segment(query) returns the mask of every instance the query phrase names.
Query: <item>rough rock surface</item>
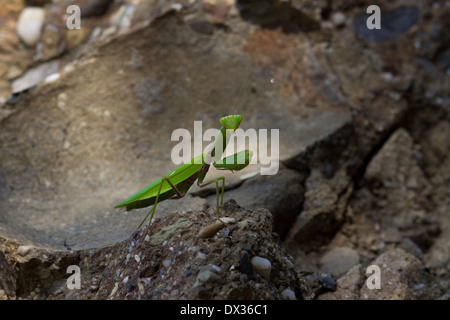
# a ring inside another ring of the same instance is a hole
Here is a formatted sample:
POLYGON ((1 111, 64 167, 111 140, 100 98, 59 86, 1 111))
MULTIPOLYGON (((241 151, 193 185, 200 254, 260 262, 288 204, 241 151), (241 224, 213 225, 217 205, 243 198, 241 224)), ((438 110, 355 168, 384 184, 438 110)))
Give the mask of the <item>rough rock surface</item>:
POLYGON ((62 299, 290 299, 293 295, 286 294, 285 290, 291 290, 298 298, 302 296, 300 286, 292 259, 281 245, 279 238, 273 231, 273 219, 271 213, 264 209, 253 211, 246 210, 238 206, 234 201, 229 201, 220 209, 224 220, 231 220, 207 238, 198 236, 202 229, 214 224, 216 219, 214 210, 169 215, 165 218, 156 218, 149 230, 149 234, 145 235, 145 228, 138 231, 129 239, 112 246, 96 249, 66 252, 51 255, 43 249, 32 248, 24 255, 16 244, 3 242, 4 253, 0 252, 1 285, 7 298, 62 299), (66 272, 69 265, 78 265, 81 272, 81 289, 71 289, 66 286, 69 276, 66 272), (269 269, 262 275, 255 270, 255 259, 269 262, 269 269))
POLYGON ((381 255, 370 264, 379 266, 381 271, 381 284, 380 289, 371 289, 367 286, 362 286, 360 293, 361 299, 401 300, 410 299, 418 299, 422 296, 433 291, 433 286, 428 283, 431 276, 429 272, 418 259, 400 249, 391 249, 381 255))

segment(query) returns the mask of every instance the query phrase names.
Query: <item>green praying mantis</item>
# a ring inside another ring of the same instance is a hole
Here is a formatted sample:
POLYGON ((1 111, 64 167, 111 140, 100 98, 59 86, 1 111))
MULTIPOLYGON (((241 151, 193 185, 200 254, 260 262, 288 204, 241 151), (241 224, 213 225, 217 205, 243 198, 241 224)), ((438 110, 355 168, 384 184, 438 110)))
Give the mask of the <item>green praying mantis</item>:
POLYGON ((199 187, 203 187, 213 183, 216 183, 217 207, 217 217, 220 222, 219 209, 219 181, 222 181, 221 190, 220 205, 223 205, 223 198, 225 182, 225 177, 223 176, 204 182, 205 177, 210 167, 211 162, 216 169, 223 170, 239 171, 246 167, 251 161, 252 153, 249 149, 239 152, 220 160, 212 161, 224 152, 228 143, 230 136, 227 130, 235 131, 239 126, 242 119, 241 115, 229 115, 220 119, 221 127, 211 144, 206 147, 203 153, 193 158, 187 163, 182 165, 138 192, 124 201, 115 206, 115 208, 124 208, 128 211, 153 205, 153 206, 139 226, 138 230, 150 216, 148 227, 146 233, 148 232, 158 203, 170 199, 179 199, 184 197, 196 180, 199 187))

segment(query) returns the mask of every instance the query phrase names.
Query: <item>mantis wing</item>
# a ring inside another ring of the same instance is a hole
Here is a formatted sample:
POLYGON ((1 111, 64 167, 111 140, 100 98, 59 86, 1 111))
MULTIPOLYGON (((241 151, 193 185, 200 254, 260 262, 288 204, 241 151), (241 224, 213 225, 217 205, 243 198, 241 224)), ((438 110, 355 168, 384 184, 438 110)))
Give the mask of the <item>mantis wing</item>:
POLYGON ((237 171, 241 170, 247 166, 250 163, 252 155, 252 151, 250 150, 244 150, 239 152, 220 160, 213 163, 213 165, 216 169, 221 170, 228 170, 237 171))
MULTIPOLYGON (((150 199, 156 197, 161 184, 160 199, 169 199, 174 193, 170 184, 160 178, 148 186, 139 191, 124 201, 115 206, 115 208, 119 208, 126 207, 127 211, 137 208, 145 207, 153 204, 155 199, 150 199), (133 205, 134 202, 139 202, 135 205, 133 205)), ((202 154, 192 159, 189 163, 182 165, 169 173, 165 175, 175 186, 192 176, 196 174, 203 164, 203 154, 202 154)))

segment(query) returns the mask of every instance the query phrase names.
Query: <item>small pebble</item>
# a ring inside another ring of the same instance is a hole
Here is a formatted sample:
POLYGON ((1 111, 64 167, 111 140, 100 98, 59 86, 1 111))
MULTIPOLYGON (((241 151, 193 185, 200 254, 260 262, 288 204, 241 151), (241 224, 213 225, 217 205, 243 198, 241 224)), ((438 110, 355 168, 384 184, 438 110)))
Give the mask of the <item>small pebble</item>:
POLYGON ((287 257, 284 257, 284 259, 286 263, 286 267, 289 269, 293 269, 294 267, 294 263, 290 261, 287 257))
POLYGON ((206 283, 216 283, 221 281, 222 280, 220 276, 213 272, 208 270, 204 270, 199 273, 197 277, 197 281, 195 282, 206 283))
POLYGON ((331 20, 334 26, 339 27, 344 25, 346 21, 346 17, 344 13, 340 12, 334 12, 331 16, 331 20))
POLYGON ((331 274, 337 278, 341 277, 351 269, 355 265, 359 263, 359 255, 356 251, 351 248, 347 247, 336 247, 323 255, 321 259, 321 269, 323 273, 331 274))
POLYGON ((181 3, 172 3, 171 6, 171 8, 178 12, 179 10, 180 12, 183 8, 183 4, 181 3))
POLYGON ((21 256, 25 256, 30 252, 33 247, 31 246, 19 246, 17 250, 17 253, 21 256))
POLYGON ((283 299, 288 300, 296 300, 296 296, 294 292, 290 289, 286 289, 284 290, 283 290, 281 294, 283 299))
POLYGON ((140 294, 142 295, 146 294, 145 293, 144 287, 142 283, 138 283, 138 289, 140 294))
POLYGON ((57 288, 59 289, 55 290, 53 294, 56 295, 63 293, 63 289, 61 288, 57 288))
POLYGON ((118 289, 118 284, 119 286, 118 282, 116 282, 113 289, 110 294, 109 296, 111 297, 112 296, 116 293, 118 289))
POLYGON ((56 81, 60 76, 60 74, 58 73, 54 73, 50 75, 45 78, 44 81, 46 83, 48 83, 56 81))
POLYGON ((226 224, 235 222, 235 218, 229 217, 223 217, 219 219, 221 220, 221 221, 226 224))
POLYGON ((44 8, 36 7, 25 7, 21 12, 18 19, 16 27, 17 28, 17 32, 20 38, 27 46, 31 47, 35 46, 41 37, 42 25, 43 27, 45 16, 45 12, 44 8))
POLYGON ((254 256, 251 260, 252 265, 254 270, 259 274, 262 276, 267 279, 270 277, 271 265, 270 261, 267 259, 258 256, 254 256))
POLYGON ((167 259, 163 261, 163 266, 167 268, 168 267, 171 265, 172 261, 169 259, 167 259))
POLYGON ((197 257, 203 260, 207 259, 206 258, 206 255, 204 253, 200 252, 198 252, 197 257))
POLYGON ((220 267, 216 266, 217 265, 212 265, 211 268, 216 271, 219 272, 221 271, 220 267))
POLYGON ((134 256, 134 257, 137 263, 141 262, 140 261, 140 257, 137 255, 134 256))

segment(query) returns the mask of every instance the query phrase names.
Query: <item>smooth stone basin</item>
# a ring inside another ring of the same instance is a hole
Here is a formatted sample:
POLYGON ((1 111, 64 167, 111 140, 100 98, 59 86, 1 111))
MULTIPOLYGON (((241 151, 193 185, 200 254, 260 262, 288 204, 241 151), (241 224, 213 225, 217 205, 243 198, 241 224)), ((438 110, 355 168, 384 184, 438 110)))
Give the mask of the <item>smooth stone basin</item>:
MULTIPOLYGON (((111 244, 126 238, 135 230, 148 209, 126 213, 113 208, 118 203, 176 167, 171 161, 171 151, 177 142, 171 142, 171 133, 178 128, 185 128, 192 132, 195 119, 203 122, 203 129, 219 127, 219 117, 230 114, 242 114, 242 129, 280 129, 279 153, 281 160, 294 157, 319 140, 334 132, 349 120, 350 114, 338 90, 332 85, 326 86, 310 77, 315 74, 327 75, 327 70, 315 58, 321 52, 314 52, 302 34, 285 35, 279 30, 262 30, 237 19, 231 33, 220 31, 210 36, 197 33, 171 15, 157 20, 149 26, 100 46, 93 57, 88 55, 70 72, 63 74, 56 82, 40 85, 34 90, 23 95, 14 113, 0 121, 0 236, 41 247, 59 250, 92 248, 111 244), (285 37, 280 53, 285 59, 280 62, 277 55, 279 37, 285 37), (269 35, 269 43, 262 41, 269 35), (269 81, 272 77, 277 81, 273 84, 269 81)), ((164 202, 158 207, 157 214, 201 208, 207 202, 198 197, 188 196, 181 200, 164 202)), ((228 186, 258 170, 258 166, 251 166, 240 172, 226 173, 228 186)), ((211 170, 209 178, 225 173, 211 170)))

